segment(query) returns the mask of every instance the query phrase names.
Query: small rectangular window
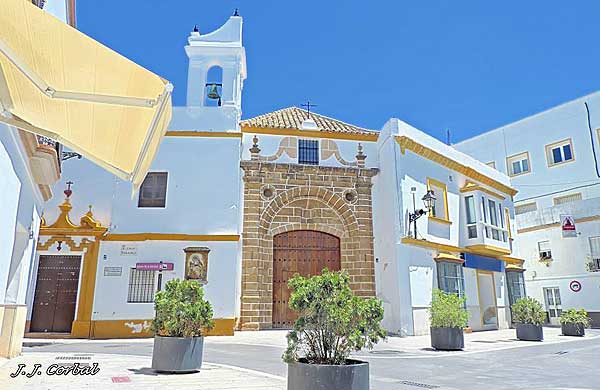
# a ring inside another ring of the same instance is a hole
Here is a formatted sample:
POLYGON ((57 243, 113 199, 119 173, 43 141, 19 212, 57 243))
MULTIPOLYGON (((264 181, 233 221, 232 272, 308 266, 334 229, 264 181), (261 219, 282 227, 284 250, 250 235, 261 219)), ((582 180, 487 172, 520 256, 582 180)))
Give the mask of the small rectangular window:
POLYGON ((551 166, 572 161, 574 160, 573 147, 571 139, 567 139, 546 146, 546 153, 548 162, 548 166, 551 166))
POLYGON ((576 194, 571 194, 554 198, 553 197, 553 201, 554 205, 560 205, 582 200, 582 194, 580 193, 574 193, 576 194))
POLYGON ((539 241, 538 244, 539 256, 540 260, 547 260, 552 259, 551 247, 550 246, 550 241, 539 241))
POLYGON ((589 267, 589 271, 596 272, 600 271, 600 235, 595 237, 589 237, 591 263, 589 267))
POLYGON ((433 192, 435 199, 434 205, 432 209, 430 216, 440 219, 448 221, 449 217, 447 207, 447 188, 445 183, 429 178, 428 177, 427 181, 428 190, 434 191, 433 192))
POLYGON ((319 165, 319 144, 318 140, 314 140, 298 139, 298 152, 299 150, 298 159, 298 164, 319 165))
POLYGON ((489 202, 490 219, 490 223, 495 226, 498 226, 497 216, 496 207, 496 203, 492 200, 488 200, 489 202))
POLYGON ((168 172, 149 172, 141 185, 139 192, 138 207, 149 207, 164 208, 166 204, 167 180, 168 176, 168 172))
POLYGON ((476 216, 475 209, 474 196, 466 196, 465 199, 466 221, 467 224, 468 238, 477 238, 477 233, 476 216))
POLYGON ((154 296, 156 288, 156 271, 152 270, 139 270, 135 268, 130 269, 127 303, 150 303, 154 302, 154 296))
POLYGON ((510 176, 515 176, 523 174, 530 172, 530 161, 528 152, 524 152, 516 155, 511 156, 507 158, 508 174, 510 176))
POLYGON ((484 223, 487 223, 487 211, 486 207, 485 198, 483 197, 481 198, 482 212, 484 223))

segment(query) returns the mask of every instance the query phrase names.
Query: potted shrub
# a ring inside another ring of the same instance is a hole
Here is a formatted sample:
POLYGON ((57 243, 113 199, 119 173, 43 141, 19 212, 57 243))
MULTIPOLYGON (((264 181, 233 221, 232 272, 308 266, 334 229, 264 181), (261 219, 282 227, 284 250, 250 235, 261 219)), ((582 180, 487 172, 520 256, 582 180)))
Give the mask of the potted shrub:
POLYGON ((383 307, 380 301, 374 298, 363 298, 354 296, 349 286, 350 277, 347 272, 331 272, 324 270, 321 275, 306 278, 298 275, 288 281, 288 286, 292 291, 289 302, 289 307, 298 313, 298 318, 295 322, 293 328, 287 335, 287 348, 283 355, 283 359, 288 365, 288 390, 319 390, 342 389, 349 390, 369 390, 369 367, 367 362, 349 359, 350 353, 365 348, 370 348, 386 335, 380 324, 383 317, 383 307))
POLYGON ((546 314, 542 307, 541 303, 530 297, 518 299, 512 307, 512 314, 513 320, 516 324, 516 335, 519 340, 532 341, 543 341, 543 330, 542 326, 546 318, 546 314))
POLYGON ((562 311, 560 320, 562 331, 563 336, 580 336, 580 337, 585 335, 585 328, 589 326, 590 322, 587 311, 583 309, 569 309, 562 311))
POLYGON ((153 329, 155 333, 152 360, 152 370, 163 372, 191 372, 199 370, 202 364, 203 344, 203 333, 213 328, 213 312, 211 304, 205 300, 202 287, 197 281, 175 279, 166 283, 165 289, 156 294, 155 303, 155 318, 153 322, 153 329))
POLYGON ((438 289, 433 289, 431 307, 429 310, 430 318, 430 329, 431 345, 434 349, 441 350, 460 350, 464 348, 464 339, 463 330, 468 321, 468 313, 465 307, 465 298, 462 298, 456 294, 448 293, 438 289))

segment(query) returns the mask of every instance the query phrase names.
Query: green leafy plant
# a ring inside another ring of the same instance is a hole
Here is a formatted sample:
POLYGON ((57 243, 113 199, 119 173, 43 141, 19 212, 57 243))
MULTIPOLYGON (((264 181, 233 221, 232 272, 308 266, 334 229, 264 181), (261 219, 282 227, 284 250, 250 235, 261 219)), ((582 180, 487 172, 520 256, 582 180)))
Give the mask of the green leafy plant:
POLYGON ((212 306, 204 297, 202 286, 196 281, 175 279, 166 283, 165 289, 156 293, 155 304, 155 318, 153 322, 154 333, 160 336, 183 337, 193 337, 202 336, 205 331, 212 329, 214 325, 212 320, 213 314, 212 306))
POLYGON ((530 297, 518 299, 512 307, 512 318, 514 322, 524 324, 530 324, 539 326, 543 325, 546 319, 546 314, 540 302, 530 297))
POLYGON ((429 310, 430 320, 430 326, 433 328, 464 328, 467 324, 469 317, 467 310, 464 308, 466 300, 456 294, 448 293, 438 289, 434 289, 432 292, 432 299, 431 306, 429 310))
POLYGON ((590 319, 586 310, 584 309, 567 309, 562 311, 560 319, 560 324, 566 324, 568 323, 581 325, 585 328, 590 326, 590 319))
POLYGON ((343 365, 352 351, 357 351, 363 348, 371 348, 381 339, 385 338, 386 332, 380 325, 384 313, 381 301, 374 298, 363 298, 355 296, 350 288, 350 278, 347 272, 330 272, 325 269, 322 274, 310 277, 295 276, 287 282, 292 291, 288 306, 299 314, 293 328, 287 335, 287 348, 282 357, 284 361, 288 363, 300 361, 315 364, 343 365))

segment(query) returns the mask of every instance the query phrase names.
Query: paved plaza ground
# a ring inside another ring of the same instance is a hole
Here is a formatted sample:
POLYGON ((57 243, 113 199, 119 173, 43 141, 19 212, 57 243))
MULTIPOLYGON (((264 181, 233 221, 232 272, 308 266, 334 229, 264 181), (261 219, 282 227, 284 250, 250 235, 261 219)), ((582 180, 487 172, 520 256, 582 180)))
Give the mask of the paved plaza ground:
MULTIPOLYGON (((262 331, 258 332, 238 332, 232 337, 211 337, 206 339, 203 368, 199 373, 172 375, 157 374, 150 370, 152 347, 152 339, 110 340, 69 340, 25 339, 23 356, 0 363, 0 382, 10 389, 80 389, 84 388, 119 389, 129 388, 162 389, 166 387, 170 389, 286 389, 286 366, 280 358, 285 346, 285 331, 262 331), (95 376, 70 376, 48 375, 44 372, 51 364, 73 363, 98 363, 99 371, 95 376), (19 364, 25 364, 30 372, 34 364, 41 364, 42 374, 28 378, 25 374, 11 379, 10 374, 18 370, 19 364)), ((545 342, 522 342, 515 339, 514 330, 479 332, 465 335, 465 350, 457 352, 440 352, 430 349, 429 336, 405 337, 391 337, 373 350, 357 353, 356 357, 370 362, 371 388, 379 390, 398 389, 525 389, 600 389, 596 374, 600 356, 600 331, 590 329, 584 339, 561 336, 558 328, 545 328, 545 342)))

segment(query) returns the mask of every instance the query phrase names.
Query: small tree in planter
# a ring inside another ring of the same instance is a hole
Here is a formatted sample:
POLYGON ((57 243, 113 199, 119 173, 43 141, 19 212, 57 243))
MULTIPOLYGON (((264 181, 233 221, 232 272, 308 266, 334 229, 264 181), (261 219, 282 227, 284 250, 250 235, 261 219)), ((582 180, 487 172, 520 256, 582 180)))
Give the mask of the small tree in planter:
POLYGON ((546 319, 546 314, 540 302, 530 297, 518 299, 512 307, 512 314, 513 320, 516 324, 516 335, 519 340, 532 341, 543 341, 543 330, 542 326, 546 319))
POLYGON ((354 296, 349 286, 350 276, 345 272, 331 272, 324 270, 321 275, 306 278, 298 275, 289 280, 288 285, 292 291, 289 303, 290 308, 298 312, 299 316, 287 337, 288 346, 282 358, 288 365, 288 390, 310 389, 315 390, 337 389, 358 390, 369 390, 369 370, 368 363, 349 359, 350 352, 367 348, 371 349, 380 339, 385 338, 386 333, 380 325, 383 315, 383 308, 381 302, 374 298, 363 298, 354 296))
POLYGON ((433 289, 431 307, 429 310, 430 318, 430 334, 432 347, 439 350, 460 350, 464 348, 464 338, 463 329, 467 324, 469 316, 467 310, 464 308, 466 300, 456 294, 448 293, 438 289, 433 289))
POLYGON ((214 325, 212 320, 213 312, 211 304, 205 300, 201 284, 195 281, 174 279, 166 283, 165 290, 158 292, 155 298, 155 318, 153 322, 153 328, 155 333, 152 363, 152 368, 157 371, 170 372, 190 372, 200 370, 202 363, 203 341, 204 332, 211 329, 214 325))
POLYGON ((584 309, 569 309, 562 311, 560 321, 562 330, 562 334, 566 336, 585 336, 585 328, 590 326, 590 320, 587 311, 584 309))

